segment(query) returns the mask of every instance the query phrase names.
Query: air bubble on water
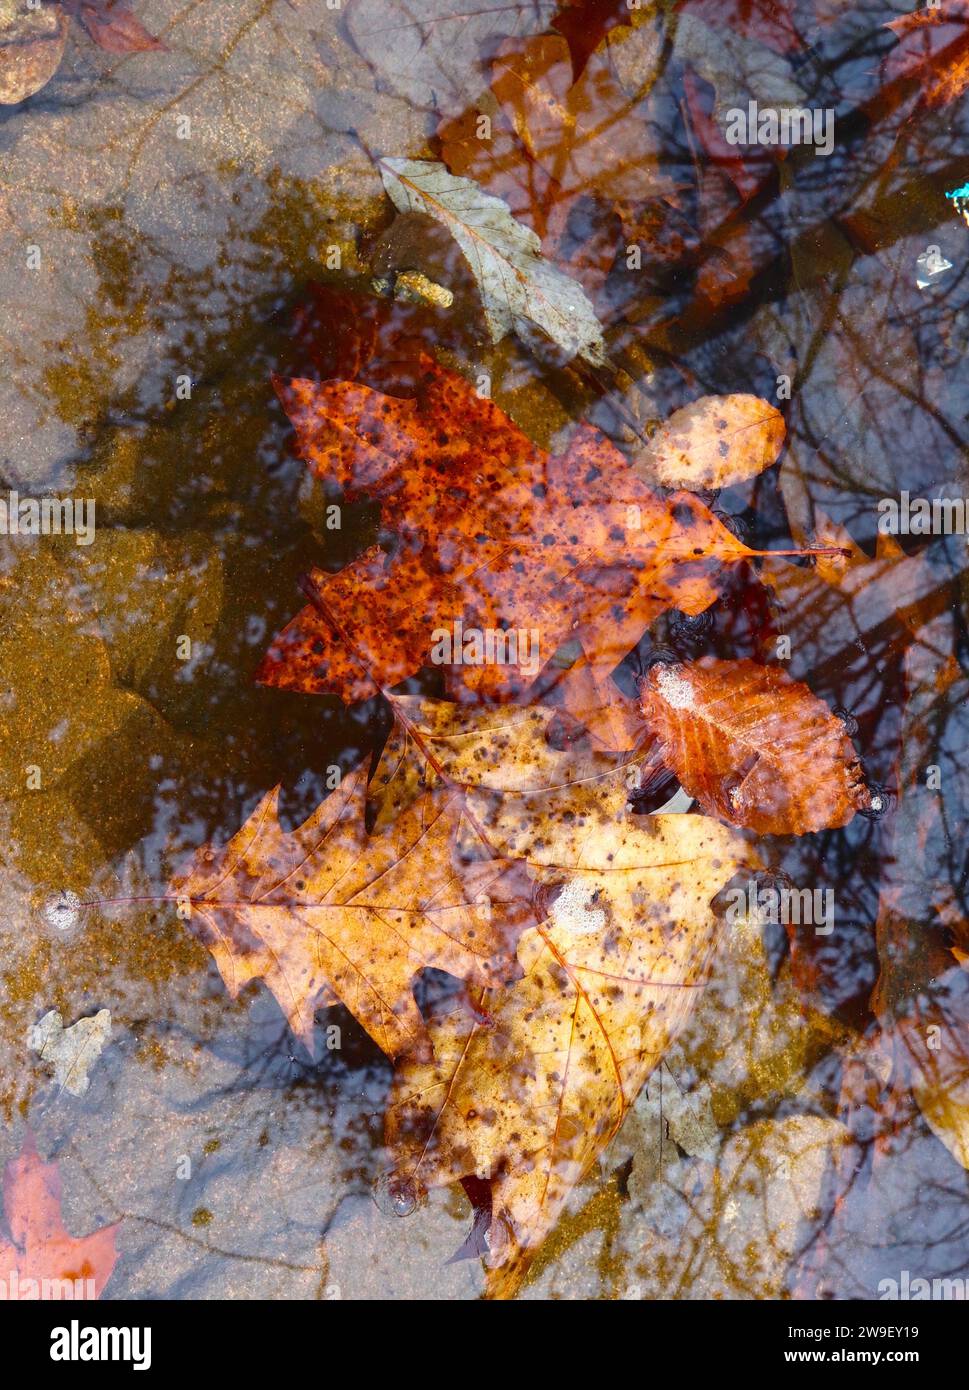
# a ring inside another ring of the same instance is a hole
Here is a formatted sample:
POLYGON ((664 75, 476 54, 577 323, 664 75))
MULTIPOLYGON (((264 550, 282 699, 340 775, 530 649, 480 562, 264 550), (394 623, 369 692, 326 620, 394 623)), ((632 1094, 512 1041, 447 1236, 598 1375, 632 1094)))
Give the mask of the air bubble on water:
POLYGON ((869 803, 859 810, 859 814, 870 821, 879 821, 894 810, 897 800, 896 796, 884 787, 876 783, 869 783, 869 803))
POLYGON ((48 900, 43 910, 46 923, 51 929, 63 933, 67 932, 75 927, 79 919, 82 902, 78 895, 66 889, 48 900))
POLYGON ((670 631, 673 638, 691 641, 701 638, 709 631, 713 624, 715 616, 709 608, 700 613, 694 615, 675 610, 670 614, 670 631))
POLYGON ((372 1186, 372 1196, 379 1210, 385 1215, 397 1217, 405 1217, 413 1213, 418 1205, 417 1191, 413 1182, 402 1176, 393 1168, 377 1177, 372 1186))

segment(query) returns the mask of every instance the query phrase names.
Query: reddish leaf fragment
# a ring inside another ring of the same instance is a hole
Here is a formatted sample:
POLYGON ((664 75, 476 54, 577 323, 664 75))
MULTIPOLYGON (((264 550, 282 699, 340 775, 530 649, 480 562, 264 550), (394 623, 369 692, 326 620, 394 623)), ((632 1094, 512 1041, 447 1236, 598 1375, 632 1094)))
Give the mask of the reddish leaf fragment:
POLYGON ((124 5, 111 0, 68 0, 65 6, 68 12, 78 19, 92 40, 105 51, 120 54, 158 50, 167 51, 167 46, 162 40, 151 34, 133 12, 124 5))
POLYGON ((6 1165, 3 1187, 4 1214, 11 1241, 0 1240, 0 1277, 6 1285, 6 1296, 11 1299, 100 1298, 118 1257, 114 1239, 120 1223, 101 1228, 86 1237, 72 1237, 61 1222, 61 1184, 57 1163, 45 1164, 40 1158, 32 1135, 28 1133, 19 1156, 6 1165), (17 1285, 17 1293, 11 1290, 13 1280, 17 1285))
POLYGON ((793 681, 782 671, 747 660, 722 661, 707 657, 696 662, 654 666, 642 682, 642 704, 647 723, 660 741, 660 752, 686 789, 708 813, 765 834, 798 834, 843 826, 870 803, 857 758, 841 721, 804 685, 793 681))
POLYGON ((969 0, 945 0, 940 7, 921 10, 902 16, 886 25, 900 38, 899 46, 890 53, 884 65, 884 76, 889 80, 916 76, 922 87, 922 102, 929 108, 944 106, 960 97, 969 85, 969 0))

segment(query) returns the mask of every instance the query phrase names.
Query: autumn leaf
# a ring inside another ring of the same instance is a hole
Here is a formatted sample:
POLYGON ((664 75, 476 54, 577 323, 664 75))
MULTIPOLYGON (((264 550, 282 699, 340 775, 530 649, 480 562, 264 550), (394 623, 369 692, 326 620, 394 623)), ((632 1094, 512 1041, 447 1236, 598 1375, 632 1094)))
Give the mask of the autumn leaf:
POLYGON ((707 657, 695 662, 654 666, 642 681, 641 694, 646 722, 659 739, 661 753, 684 787, 708 813, 766 834, 799 834, 846 825, 858 810, 868 807, 868 795, 854 749, 841 722, 805 685, 793 681, 782 671, 747 660, 721 661, 707 657))
POLYGON ((648 784, 658 771, 645 748, 620 756, 606 754, 589 742, 557 744, 561 712, 545 705, 466 708, 444 701, 411 696, 393 696, 395 723, 372 779, 370 794, 377 807, 377 825, 391 824, 429 788, 445 785, 462 787, 477 835, 484 827, 490 843, 500 855, 510 855, 508 827, 536 817, 540 822, 565 821, 583 826, 590 837, 623 816, 632 791, 648 784))
POLYGON ((101 1228, 86 1237, 71 1237, 61 1222, 61 1184, 57 1163, 45 1164, 39 1157, 33 1137, 29 1131, 19 1156, 6 1165, 3 1188, 4 1215, 10 1241, 0 1240, 0 1265, 10 1298, 101 1297, 118 1257, 114 1239, 120 1223, 101 1228), (65 1295, 65 1281, 86 1281, 65 1295), (16 1277, 20 1292, 13 1294, 9 1282, 16 1277))
POLYGON ((59 0, 55 3, 29 4, 15 1, 0 9, 0 105, 15 105, 45 86, 55 74, 64 55, 69 27, 68 15, 74 17, 101 48, 117 54, 167 48, 164 43, 150 34, 127 7, 112 0, 59 0))
POLYGON ((118 0, 61 0, 65 9, 79 21, 92 40, 105 51, 120 54, 158 50, 167 51, 167 45, 160 39, 152 35, 132 11, 118 0))
POLYGON ((704 396, 673 413, 634 460, 634 466, 648 483, 672 488, 719 489, 756 475, 775 463, 783 445, 785 430, 783 415, 768 402, 751 394, 734 394, 727 396, 704 396))
POLYGON ((530 656, 502 664, 463 660, 463 650, 437 650, 452 695, 503 696, 525 689, 562 643, 579 641, 591 666, 604 678, 638 642, 648 625, 671 606, 696 615, 716 600, 718 566, 756 556, 688 492, 660 498, 638 479, 620 453, 594 430, 579 429, 563 455, 549 455, 534 445, 492 402, 477 396, 460 376, 429 363, 417 398, 400 400, 352 383, 296 381, 276 386, 297 432, 300 450, 317 476, 343 486, 347 497, 379 499, 383 524, 400 538, 393 554, 374 546, 336 575, 313 572, 314 601, 278 636, 256 674, 262 683, 309 692, 335 691, 349 704, 395 685, 432 659, 436 631, 456 631, 524 633, 530 656))
POLYGON ((387 193, 400 212, 423 212, 443 224, 456 239, 478 283, 489 331, 495 343, 514 329, 527 343, 537 327, 570 357, 577 356, 600 366, 606 358, 601 326, 581 286, 542 259, 540 240, 531 229, 514 220, 506 203, 481 191, 471 180, 453 176, 438 162, 383 158, 377 162, 387 193))
POLYGON ((286 833, 277 820, 278 788, 267 794, 246 823, 220 852, 207 847, 197 853, 193 868, 175 879, 171 888, 215 960, 232 998, 251 980, 262 979, 278 1001, 294 1033, 313 1054, 314 1011, 341 1001, 388 1055, 421 1046, 426 1035, 411 986, 421 969, 440 969, 484 987, 502 976, 517 934, 533 919, 528 873, 495 860, 460 864, 451 848, 462 810, 461 795, 424 796, 381 834, 368 835, 364 827, 365 768, 349 775, 300 828, 286 833))
POLYGON ((559 10, 552 22, 552 27, 568 41, 573 73, 576 80, 580 77, 589 59, 604 37, 615 27, 629 23, 630 9, 626 0, 561 0, 559 10))
POLYGON ((922 90, 921 102, 928 108, 942 107, 958 99, 969 85, 969 3, 965 0, 943 0, 941 5, 902 15, 886 24, 900 39, 899 45, 888 55, 884 65, 884 74, 887 80, 912 77, 919 80, 922 90))
POLYGON ((548 919, 522 936, 517 953, 524 977, 504 990, 483 994, 474 1013, 465 1007, 439 1009, 429 1021, 434 1057, 402 1059, 389 1099, 385 1130, 398 1191, 411 1194, 474 1176, 490 1185, 492 1215, 488 1232, 489 1294, 511 1297, 574 1186, 619 1128, 630 1105, 693 1006, 717 927, 709 902, 748 857, 746 846, 723 827, 701 816, 673 815, 648 818, 648 825, 614 821, 591 835, 573 822, 548 823, 533 815, 514 822, 532 866, 543 868, 551 902, 548 919))

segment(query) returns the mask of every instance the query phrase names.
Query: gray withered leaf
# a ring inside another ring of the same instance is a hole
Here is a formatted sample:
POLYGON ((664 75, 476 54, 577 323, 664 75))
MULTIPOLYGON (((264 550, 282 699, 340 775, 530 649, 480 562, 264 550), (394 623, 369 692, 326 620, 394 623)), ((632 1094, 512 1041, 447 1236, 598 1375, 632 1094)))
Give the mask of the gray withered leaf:
POLYGON ((387 192, 399 212, 424 212, 447 227, 459 245, 478 283, 491 337, 496 342, 515 329, 527 342, 537 326, 564 352, 598 365, 604 361, 605 350, 601 326, 581 286, 542 258, 540 240, 533 231, 516 220, 503 200, 485 193, 470 179, 453 176, 441 162, 382 158, 377 163, 387 192))

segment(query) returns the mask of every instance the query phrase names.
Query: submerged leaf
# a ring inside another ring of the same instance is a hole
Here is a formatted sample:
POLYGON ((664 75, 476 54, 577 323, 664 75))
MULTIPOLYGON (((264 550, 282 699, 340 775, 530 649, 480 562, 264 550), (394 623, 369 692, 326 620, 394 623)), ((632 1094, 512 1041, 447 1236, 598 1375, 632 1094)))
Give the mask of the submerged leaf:
POLYGON ((449 0, 420 0, 419 5, 404 0, 354 0, 347 8, 346 23, 356 47, 395 94, 420 106, 432 107, 440 112, 459 112, 485 83, 482 65, 500 39, 545 29, 554 16, 560 0, 467 0, 458 8, 449 0))
POLYGON ((92 40, 106 52, 120 54, 158 50, 165 51, 168 47, 163 41, 150 33, 134 13, 119 0, 68 0, 64 7, 78 19, 92 40))
POLYGON ((515 329, 525 340, 536 326, 570 357, 578 356, 595 365, 606 360, 601 326, 582 287, 542 258, 540 240, 533 231, 514 220, 506 203, 482 191, 471 179, 457 178, 438 162, 383 158, 377 161, 386 190, 400 212, 425 212, 450 230, 465 256, 478 283, 491 337, 496 342, 515 329))
POLYGON ((660 740, 662 754, 688 792, 709 812, 732 822, 768 834, 800 834, 844 825, 869 802, 857 757, 842 722, 804 685, 793 681, 782 671, 747 660, 723 661, 705 657, 697 662, 654 666, 642 682, 642 704, 647 723, 660 740))
POLYGON ((8 0, 0 9, 0 105, 14 105, 24 100, 45 86, 57 70, 63 57, 67 40, 68 20, 58 7, 47 3, 39 7, 27 5, 23 0, 8 0))
POLYGON ((942 0, 941 4, 899 16, 886 25, 899 37, 900 43, 889 55, 883 68, 887 80, 916 76, 922 85, 922 102, 929 108, 942 107, 960 98, 969 86, 969 3, 965 0, 942 0))
POLYGON ((351 773, 302 826, 291 832, 282 831, 277 818, 278 788, 268 794, 223 851, 199 850, 193 869, 174 880, 172 891, 197 922, 198 934, 211 952, 232 998, 251 980, 262 979, 276 997, 292 1029, 312 1054, 315 1009, 340 1000, 390 1056, 422 1044, 426 1033, 411 987, 420 970, 433 967, 484 986, 504 976, 516 935, 533 920, 528 872, 496 860, 459 864, 451 848, 463 807, 457 793, 423 797, 382 834, 368 835, 364 827, 365 768, 351 773))
POLYGON ((0 1239, 0 1266, 7 1281, 16 1273, 20 1298, 101 1297, 116 1262, 115 1236, 120 1222, 100 1229, 85 1237, 71 1237, 61 1222, 61 1185, 57 1163, 43 1164, 33 1139, 29 1133, 19 1156, 6 1165, 3 1188, 4 1215, 11 1242, 0 1239), (28 1281, 36 1281, 30 1292, 28 1281), (73 1281, 85 1281, 80 1287, 73 1281))
POLYGON ((53 1068, 55 1082, 72 1095, 81 1096, 88 1090, 90 1068, 100 1055, 110 1035, 111 1029, 110 1010, 102 1009, 97 1014, 79 1020, 65 1030, 61 1014, 55 1010, 49 1011, 31 1028, 28 1038, 28 1045, 39 1054, 41 1060, 53 1068))
POLYGON ((525 977, 503 991, 482 995, 477 1017, 465 1008, 440 1009, 429 1021, 434 1059, 404 1058, 396 1075, 388 1107, 386 1133, 400 1186, 416 1192, 474 1176, 491 1184, 492 1216, 488 1234, 489 1292, 496 1297, 511 1297, 573 1188, 617 1131, 627 1111, 693 1006, 718 924, 709 903, 749 855, 743 842, 717 823, 697 815, 651 817, 647 826, 615 822, 587 835, 577 826, 530 817, 521 824, 530 861, 544 866, 550 889, 557 891, 546 922, 523 935, 517 952, 525 977))

